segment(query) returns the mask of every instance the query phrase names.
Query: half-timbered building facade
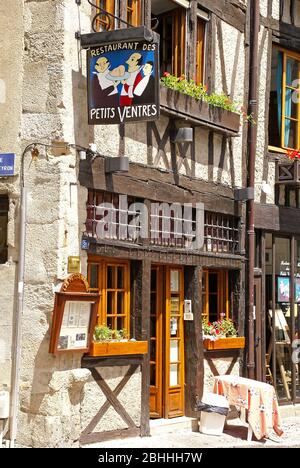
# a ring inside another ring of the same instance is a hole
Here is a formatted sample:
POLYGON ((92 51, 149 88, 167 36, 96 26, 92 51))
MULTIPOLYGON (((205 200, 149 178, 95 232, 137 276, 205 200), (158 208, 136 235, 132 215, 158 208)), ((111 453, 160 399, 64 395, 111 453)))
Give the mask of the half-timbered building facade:
POLYGON ((282 402, 296 402, 299 397, 299 369, 289 358, 299 325, 298 316, 299 185, 298 162, 286 161, 287 150, 299 148, 299 109, 290 96, 298 90, 300 25, 300 1, 261 0, 258 61, 257 114, 249 121, 242 115, 206 103, 160 85, 160 118, 154 121, 112 125, 88 125, 85 51, 81 49, 80 37, 91 32, 91 24, 98 31, 144 26, 160 34, 160 74, 183 76, 207 87, 208 93, 220 93, 248 109, 251 37, 251 0, 93 0, 44 1, 10 2, 0 19, 11 18, 13 26, 3 38, 5 67, 0 69, 0 107, 8 118, 0 126, 0 145, 4 152, 16 152, 16 176, 0 179, 0 276, 3 288, 0 319, 0 346, 3 368, 0 385, 12 394, 13 435, 23 445, 55 447, 89 443, 125 435, 150 435, 153 419, 199 416, 195 406, 205 390, 211 390, 214 375, 223 374, 247 375, 249 367, 254 366, 256 379, 272 381, 282 402), (138 346, 120 351, 48 353, 55 294, 70 277, 70 257, 80 257, 80 274, 87 279, 90 293, 99 295, 96 323, 126 332, 132 343, 147 342, 148 353, 140 352, 138 346), (240 336, 248 336, 248 239, 246 202, 235 194, 248 186, 248 125, 256 125, 255 194, 255 235, 256 243, 253 326, 255 363, 249 362, 249 348, 236 348, 204 350, 202 335, 202 317, 212 322, 226 317, 234 320, 240 336), (27 194, 24 249, 20 249, 22 216, 20 182, 27 194), (103 228, 103 215, 109 218, 113 229, 103 228), (20 278, 18 267, 25 260, 24 278, 20 278), (127 163, 113 169, 113 159, 127 163), (21 304, 15 298, 18 292, 23 294, 21 304), (203 233, 200 245, 195 232, 203 233), (182 236, 183 225, 189 228, 182 236), (96 144, 96 152, 88 145, 96 144))

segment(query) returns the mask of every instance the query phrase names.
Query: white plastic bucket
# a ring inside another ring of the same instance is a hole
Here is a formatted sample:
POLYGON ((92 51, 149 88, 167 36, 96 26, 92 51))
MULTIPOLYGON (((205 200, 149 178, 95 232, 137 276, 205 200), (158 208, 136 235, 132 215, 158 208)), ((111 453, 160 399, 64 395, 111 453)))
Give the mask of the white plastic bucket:
MULTIPOLYGON (((199 423, 199 432, 210 435, 221 435, 223 432, 226 416, 220 414, 216 412, 209 412, 201 411, 201 415, 199 423)), ((227 409, 230 408, 227 399, 223 396, 211 393, 208 393, 203 396, 201 401, 206 404, 227 409)))

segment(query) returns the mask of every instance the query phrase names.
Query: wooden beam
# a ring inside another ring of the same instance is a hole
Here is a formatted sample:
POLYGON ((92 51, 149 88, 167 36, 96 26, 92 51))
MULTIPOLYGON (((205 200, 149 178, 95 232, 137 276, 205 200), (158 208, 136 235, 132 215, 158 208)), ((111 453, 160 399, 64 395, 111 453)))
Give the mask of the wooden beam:
POLYGON ((185 415, 191 417, 199 416, 195 408, 197 401, 201 399, 203 391, 204 379, 204 358, 201 321, 202 309, 202 267, 186 267, 184 272, 185 292, 185 299, 192 299, 192 310, 194 317, 192 321, 184 321, 184 328, 185 350, 185 415))
POLYGON ((261 17, 261 24, 272 31, 273 38, 273 42, 275 42, 291 50, 299 51, 300 45, 300 31, 299 27, 292 25, 294 24, 284 23, 281 21, 276 20, 270 17, 261 17))
POLYGON ((192 1, 190 7, 190 15, 188 23, 187 39, 188 49, 186 60, 187 60, 187 64, 188 78, 190 79, 194 79, 196 68, 196 51, 197 29, 197 1, 192 1))
POLYGON ((211 14, 211 19, 206 26, 206 41, 204 55, 205 64, 204 75, 204 82, 208 87, 209 93, 215 92, 215 60, 216 54, 215 56, 216 46, 216 16, 211 14))
POLYGON ((150 395, 150 311, 150 299, 151 277, 151 263, 150 259, 146 258, 140 261, 132 261, 132 274, 133 284, 132 286, 133 290, 131 295, 132 299, 132 319, 134 316, 134 335, 137 340, 148 341, 148 354, 143 356, 142 371, 142 387, 141 392, 142 396, 141 405, 141 435, 144 436, 150 435, 150 425, 149 427, 150 413, 149 401, 150 395))
POLYGON ((129 173, 105 175, 105 157, 98 157, 92 164, 90 160, 80 162, 79 180, 82 185, 90 189, 101 190, 129 195, 156 201, 171 203, 175 202, 184 203, 192 203, 203 202, 206 210, 215 211, 218 206, 218 212, 227 214, 236 215, 236 206, 233 189, 224 185, 185 176, 156 168, 145 166, 135 163, 130 163, 129 173))
MULTIPOLYGON (((127 21, 127 0, 119 0, 119 9, 120 7, 119 14, 120 18, 124 21, 127 21)), ((120 29, 127 28, 127 25, 124 23, 120 21, 120 29)))
POLYGON ((101 243, 94 242, 90 244, 89 253, 106 257, 113 257, 134 260, 140 260, 147 259, 154 263, 169 264, 204 266, 208 268, 219 268, 234 269, 238 270, 242 268, 244 260, 244 257, 238 255, 228 254, 219 254, 212 252, 197 252, 193 253, 189 250, 182 251, 182 249, 176 251, 170 248, 151 247, 151 251, 149 248, 138 245, 130 245, 125 243, 114 241, 107 241, 101 240, 101 243))
MULTIPOLYGON (((92 432, 95 428, 106 412, 107 412, 111 405, 109 401, 107 399, 104 404, 102 406, 99 411, 90 422, 86 428, 84 430, 81 435, 81 437, 82 437, 88 434, 91 434, 92 432)), ((117 397, 126 385, 133 374, 134 374, 138 367, 138 365, 132 365, 134 366, 130 366, 126 374, 123 379, 122 379, 114 390, 113 392, 115 396, 116 397, 117 397)))
POLYGON ((119 357, 111 356, 93 357, 84 355, 81 362, 81 367, 90 369, 98 367, 114 367, 134 365, 142 365, 143 355, 135 355, 117 356, 119 357))
POLYGON ((237 1, 233 0, 198 0, 199 6, 210 11, 215 14, 218 18, 232 26, 242 32, 244 32, 245 26, 245 16, 246 9, 244 5, 237 1))
POLYGON ((109 402, 118 414, 128 426, 130 428, 134 428, 136 427, 135 423, 131 417, 127 412, 114 393, 98 371, 94 367, 91 372, 94 379, 109 402))
POLYGON ((288 207, 272 205, 255 204, 255 224, 256 228, 260 229, 276 231, 280 231, 283 233, 294 233, 295 235, 300 234, 300 214, 298 209, 288 207))
POLYGON ((134 427, 136 428, 128 428, 109 431, 103 432, 98 432, 85 435, 81 437, 80 438, 80 442, 82 445, 96 443, 114 439, 117 439, 131 437, 136 437, 140 435, 140 428, 134 427))

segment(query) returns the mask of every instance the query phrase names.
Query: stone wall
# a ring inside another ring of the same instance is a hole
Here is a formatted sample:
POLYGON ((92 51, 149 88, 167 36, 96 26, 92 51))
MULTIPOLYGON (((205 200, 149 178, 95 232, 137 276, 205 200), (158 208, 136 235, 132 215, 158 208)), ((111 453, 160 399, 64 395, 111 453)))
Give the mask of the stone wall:
POLYGON ((16 177, 0 178, 0 194, 8 194, 10 202, 9 207, 8 242, 8 262, 0 267, 1 298, 0 303, 0 366, 1 370, 0 383, 0 390, 3 385, 10 387, 11 358, 12 354, 11 350, 13 331, 13 317, 15 309, 16 279, 17 238, 18 226, 17 222, 19 193, 18 178, 21 143, 20 135, 22 104, 23 56, 24 36, 23 13, 23 2, 12 0, 8 2, 0 2, 0 27, 2 32, 0 40, 0 153, 16 153, 16 177))
MULTIPOLYGON (((117 397, 121 404, 137 426, 140 427, 141 411, 141 373, 138 368, 117 397)), ((81 430, 84 431, 92 419, 97 413, 105 402, 106 398, 99 386, 91 376, 84 389, 84 396, 81 407, 81 430)), ((129 427, 111 405, 105 414, 94 428, 92 432, 103 432, 124 429, 129 427)), ((129 366, 116 367, 102 367, 96 369, 104 380, 113 391, 116 388, 128 371, 129 366)))

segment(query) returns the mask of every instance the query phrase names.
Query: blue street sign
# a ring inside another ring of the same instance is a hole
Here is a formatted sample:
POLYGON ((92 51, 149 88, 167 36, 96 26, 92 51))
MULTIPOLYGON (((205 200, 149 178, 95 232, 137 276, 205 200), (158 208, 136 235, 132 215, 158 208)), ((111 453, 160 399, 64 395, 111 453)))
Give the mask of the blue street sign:
POLYGON ((89 240, 87 239, 82 239, 81 242, 81 249, 84 250, 88 250, 89 248, 89 240))
POLYGON ((0 176, 13 176, 14 174, 15 160, 15 154, 13 153, 0 153, 0 176))

